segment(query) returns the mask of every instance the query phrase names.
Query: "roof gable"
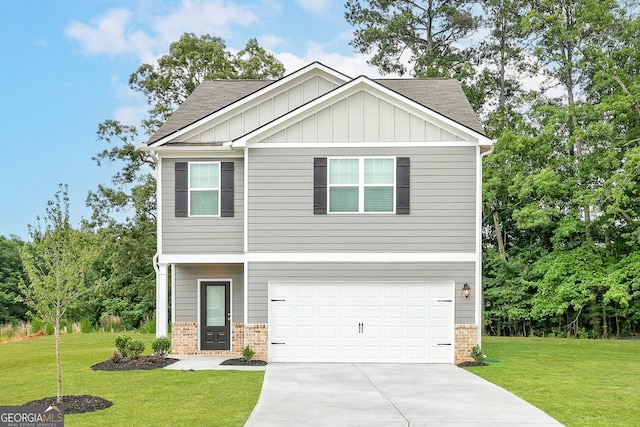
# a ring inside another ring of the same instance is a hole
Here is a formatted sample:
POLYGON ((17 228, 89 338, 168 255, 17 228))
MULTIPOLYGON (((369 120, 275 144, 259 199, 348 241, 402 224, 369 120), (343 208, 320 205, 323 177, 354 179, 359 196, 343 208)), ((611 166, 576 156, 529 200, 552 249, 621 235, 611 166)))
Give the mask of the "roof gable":
POLYGON ((417 141, 473 141, 487 146, 492 142, 480 132, 447 117, 373 80, 363 77, 359 77, 281 117, 235 140, 233 146, 264 142, 388 142, 399 141, 406 142, 417 141))
POLYGON ((331 90, 349 80, 351 78, 316 62, 276 81, 268 80, 212 80, 202 82, 147 142, 147 146, 159 146, 168 143, 182 142, 191 143, 210 143, 228 141, 268 122, 331 90))

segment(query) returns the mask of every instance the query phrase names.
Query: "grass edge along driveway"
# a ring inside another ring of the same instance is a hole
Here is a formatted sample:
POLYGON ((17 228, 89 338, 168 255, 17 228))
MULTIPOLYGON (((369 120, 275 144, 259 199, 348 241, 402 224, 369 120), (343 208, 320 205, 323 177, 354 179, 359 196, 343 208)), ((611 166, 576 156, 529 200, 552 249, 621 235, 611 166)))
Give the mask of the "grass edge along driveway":
POLYGON ((483 337, 482 349, 488 360, 500 360, 485 367, 466 368, 471 372, 510 391, 539 408, 567 426, 631 426, 640 424, 640 406, 637 401, 640 390, 640 340, 589 340, 541 338, 483 337))
MULTIPOLYGON (((91 365, 109 359, 115 349, 113 342, 116 336, 125 334, 145 342, 146 348, 145 354, 149 354, 154 335, 129 332, 119 333, 62 334, 61 338, 63 379, 63 394, 68 395, 90 394, 112 401, 114 406, 105 410, 91 413, 65 415, 65 426, 190 426, 199 425, 222 426, 243 426, 256 404, 261 389, 264 373, 259 371, 177 371, 165 370, 110 372, 90 370, 91 365)), ((18 406, 28 401, 56 395, 56 376, 54 343, 52 335, 29 340, 0 344, 0 406, 18 406)))

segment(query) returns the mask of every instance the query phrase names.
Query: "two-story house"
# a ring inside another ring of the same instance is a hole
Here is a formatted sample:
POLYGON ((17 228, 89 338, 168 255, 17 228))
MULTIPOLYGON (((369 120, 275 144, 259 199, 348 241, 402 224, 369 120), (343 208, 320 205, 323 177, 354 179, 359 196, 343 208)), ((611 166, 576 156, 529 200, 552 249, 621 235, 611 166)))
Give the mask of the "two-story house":
POLYGON ((157 336, 167 336, 170 311, 172 353, 238 355, 247 344, 262 359, 270 361, 344 361, 452 363, 468 358, 472 346, 481 341, 481 158, 492 146, 457 81, 446 79, 386 79, 352 78, 316 62, 278 80, 231 80, 203 82, 141 149, 153 152, 157 158, 157 190, 158 218, 156 267, 157 277, 157 336))

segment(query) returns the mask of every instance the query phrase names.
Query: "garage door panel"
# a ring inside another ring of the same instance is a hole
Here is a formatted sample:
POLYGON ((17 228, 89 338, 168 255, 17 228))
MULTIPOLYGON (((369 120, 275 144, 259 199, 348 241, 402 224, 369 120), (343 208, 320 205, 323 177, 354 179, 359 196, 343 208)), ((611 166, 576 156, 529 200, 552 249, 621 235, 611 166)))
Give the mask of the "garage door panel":
POLYGON ((270 286, 269 335, 270 342, 285 342, 284 346, 270 344, 269 353, 271 361, 415 362, 453 363, 453 284, 338 284, 306 283, 302 284, 278 284, 270 286))

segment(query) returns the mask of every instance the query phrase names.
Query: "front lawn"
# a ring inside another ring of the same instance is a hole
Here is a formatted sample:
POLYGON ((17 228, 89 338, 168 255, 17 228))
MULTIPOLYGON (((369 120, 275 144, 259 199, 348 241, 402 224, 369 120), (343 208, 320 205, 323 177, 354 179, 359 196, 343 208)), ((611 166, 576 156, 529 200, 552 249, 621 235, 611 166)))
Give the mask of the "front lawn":
POLYGON ((627 426, 638 425, 640 418, 640 407, 637 402, 640 391, 640 341, 555 339, 549 338, 521 338, 483 337, 483 351, 489 360, 494 359, 500 362, 490 362, 489 366, 466 368, 471 372, 510 391, 538 407, 567 426, 627 426))
MULTIPOLYGON (((62 334, 63 395, 93 395, 112 401, 114 406, 104 410, 91 413, 65 415, 65 426, 194 426, 199 425, 242 426, 255 406, 261 389, 264 372, 248 371, 179 371, 165 370, 110 372, 90 370, 90 366, 110 358, 115 349, 114 340, 120 333, 62 334)), ((54 342, 52 335, 29 340, 0 344, 0 406, 15 406, 56 394, 56 376, 54 342)), ((151 351, 152 334, 139 334, 130 332, 125 334, 145 342, 147 355, 151 351)))

